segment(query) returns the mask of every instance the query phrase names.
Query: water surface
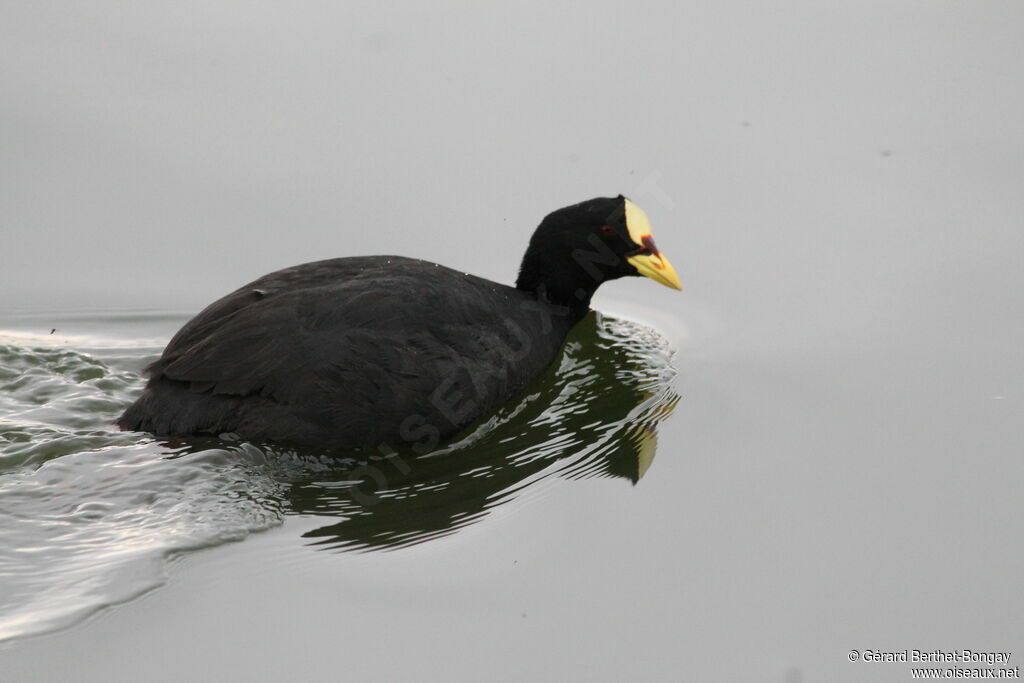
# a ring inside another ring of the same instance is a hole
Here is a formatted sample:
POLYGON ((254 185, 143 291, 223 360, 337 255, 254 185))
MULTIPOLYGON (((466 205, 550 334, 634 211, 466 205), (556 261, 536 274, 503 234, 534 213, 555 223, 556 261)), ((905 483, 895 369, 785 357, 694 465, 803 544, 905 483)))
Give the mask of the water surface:
POLYGON ((135 597, 165 582, 167 560, 180 553, 233 541, 282 523, 289 514, 319 519, 323 525, 301 534, 320 549, 375 550, 397 549, 448 535, 478 521, 495 508, 543 487, 547 478, 621 477, 635 484, 648 469, 656 452, 657 424, 670 414, 678 399, 671 387, 673 373, 669 343, 650 327, 593 313, 574 329, 559 360, 518 399, 440 447, 426 451, 305 449, 297 451, 277 446, 208 438, 167 441, 143 434, 117 432, 111 423, 143 388, 140 370, 162 348, 144 334, 167 323, 183 322, 177 315, 149 314, 93 314, 60 321, 61 315, 22 315, 21 324, 44 318, 60 326, 48 334, 0 331, 0 398, 4 401, 0 430, 0 579, 0 639, 29 635, 73 624, 103 608, 135 597), (118 338, 65 333, 96 325, 126 336, 118 338))

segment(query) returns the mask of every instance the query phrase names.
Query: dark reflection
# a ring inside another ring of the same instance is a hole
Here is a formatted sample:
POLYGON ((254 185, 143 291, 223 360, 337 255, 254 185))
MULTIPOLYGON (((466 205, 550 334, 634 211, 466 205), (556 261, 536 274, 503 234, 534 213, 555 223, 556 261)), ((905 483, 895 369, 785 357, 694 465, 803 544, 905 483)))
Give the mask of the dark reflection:
MULTIPOLYGON (((651 329, 633 322, 590 313, 571 333, 560 361, 532 386, 526 395, 451 443, 424 454, 409 448, 382 447, 375 453, 339 453, 320 449, 286 450, 276 447, 261 450, 275 479, 284 484, 285 513, 322 516, 331 522, 304 535, 316 545, 331 549, 371 550, 399 548, 447 535, 480 519, 493 508, 515 499, 525 488, 542 486, 553 478, 621 477, 635 484, 650 467, 656 450, 656 426, 670 414, 679 398, 670 387, 674 375, 667 341, 651 329)), ((193 440, 188 451, 205 445, 193 440)))

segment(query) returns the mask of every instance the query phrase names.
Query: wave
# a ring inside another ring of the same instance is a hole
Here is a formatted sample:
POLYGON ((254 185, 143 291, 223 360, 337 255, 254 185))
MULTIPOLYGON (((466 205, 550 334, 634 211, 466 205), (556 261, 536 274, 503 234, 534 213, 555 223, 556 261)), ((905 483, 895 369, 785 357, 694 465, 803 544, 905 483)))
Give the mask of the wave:
POLYGON ((164 583, 168 559, 180 553, 236 540, 284 522, 292 515, 321 518, 324 524, 304 534, 311 547, 336 551, 394 551, 455 533, 518 499, 547 494, 555 480, 613 476, 635 484, 651 468, 657 444, 657 426, 677 405, 671 347, 657 331, 634 322, 591 314, 572 331, 559 361, 521 397, 442 446, 423 453, 411 447, 339 452, 331 449, 291 449, 219 439, 160 440, 144 434, 117 432, 111 423, 142 389, 141 369, 159 350, 159 344, 90 337, 48 339, 49 335, 0 334, 0 640, 40 633, 71 625, 108 606, 129 600, 164 583))

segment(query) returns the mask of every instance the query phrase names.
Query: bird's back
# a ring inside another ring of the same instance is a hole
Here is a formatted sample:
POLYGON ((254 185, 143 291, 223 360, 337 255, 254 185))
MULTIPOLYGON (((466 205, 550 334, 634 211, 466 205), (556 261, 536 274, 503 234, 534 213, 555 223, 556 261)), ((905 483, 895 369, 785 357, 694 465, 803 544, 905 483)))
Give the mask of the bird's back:
POLYGON ((351 446, 406 443, 453 434, 517 394, 555 358, 573 319, 519 290, 424 261, 391 256, 334 259, 305 264, 266 275, 209 305, 174 336, 161 357, 149 367, 150 380, 142 397, 121 416, 119 426, 164 435, 235 432, 246 439, 351 446))

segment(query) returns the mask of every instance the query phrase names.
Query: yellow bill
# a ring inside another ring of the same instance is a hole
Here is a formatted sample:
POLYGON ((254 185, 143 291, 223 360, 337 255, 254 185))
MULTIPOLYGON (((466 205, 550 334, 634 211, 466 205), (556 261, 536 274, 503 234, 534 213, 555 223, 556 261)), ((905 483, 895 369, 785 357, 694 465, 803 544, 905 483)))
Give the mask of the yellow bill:
POLYGON ((682 289, 680 281, 673 267, 666 257, 657 248, 654 242, 648 217, 641 208, 628 199, 625 199, 625 219, 630 238, 641 251, 627 257, 627 261, 641 274, 667 286, 678 290, 682 289))

